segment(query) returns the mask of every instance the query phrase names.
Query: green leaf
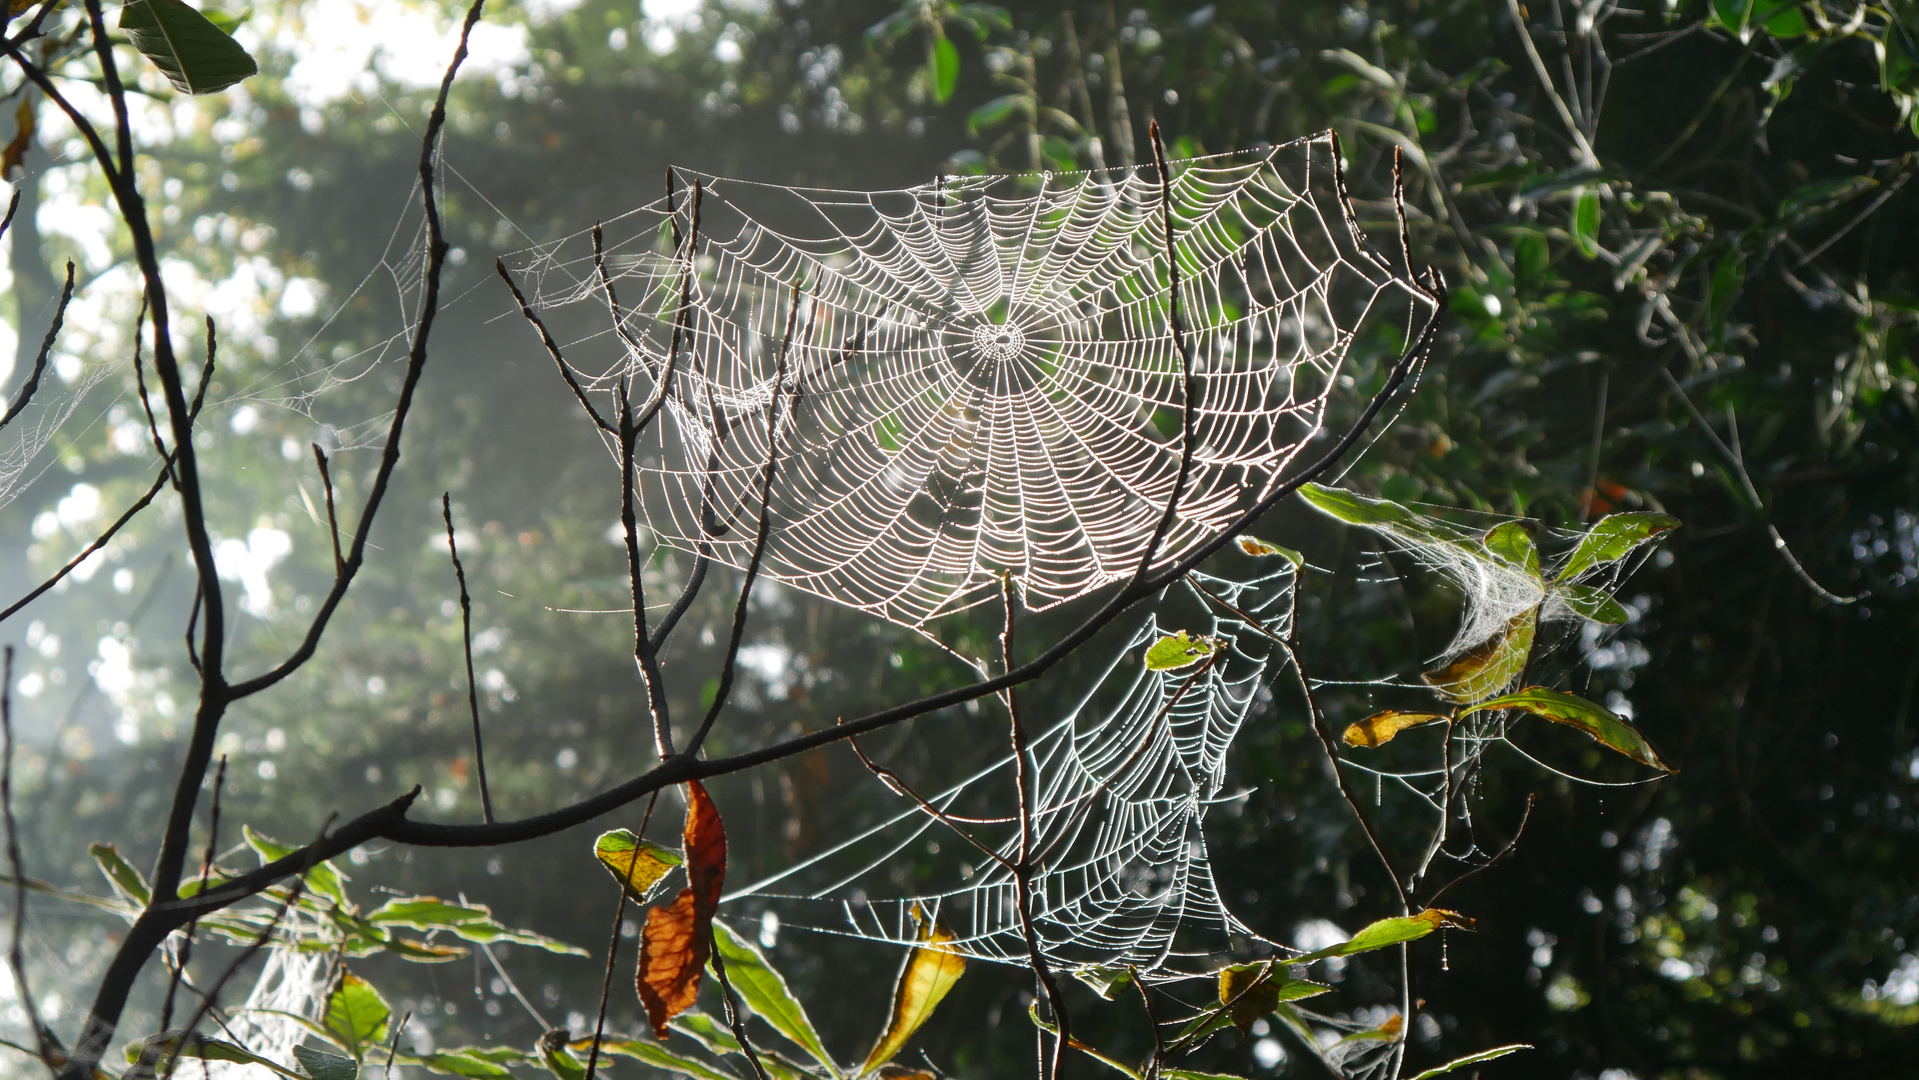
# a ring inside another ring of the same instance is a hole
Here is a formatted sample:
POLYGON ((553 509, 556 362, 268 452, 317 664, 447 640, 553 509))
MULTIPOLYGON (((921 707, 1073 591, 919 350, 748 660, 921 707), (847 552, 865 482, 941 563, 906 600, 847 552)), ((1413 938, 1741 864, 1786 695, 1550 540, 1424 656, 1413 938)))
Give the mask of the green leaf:
POLYGON ((368 1048, 380 1045, 387 1037, 391 1008, 375 988, 365 980, 342 967, 340 973, 327 997, 322 1018, 323 1024, 356 1060, 362 1060, 368 1048))
POLYGON ((1439 722, 1448 722, 1453 718, 1443 714, 1389 710, 1381 712, 1349 726, 1342 735, 1342 741, 1351 746, 1376 747, 1390 741, 1400 732, 1409 728, 1439 722))
MULTIPOLYGON (((627 1057, 655 1068, 701 1080, 738 1080, 735 1076, 698 1060, 675 1053, 652 1041, 621 1038, 603 1038, 600 1045, 602 1054, 627 1057)), ((590 1052, 593 1039, 589 1036, 568 1044, 572 1053, 567 1056, 578 1059, 590 1052)))
POLYGON ((182 0, 127 0, 122 9, 118 27, 126 32, 131 43, 160 69, 179 92, 196 95, 214 93, 236 84, 257 73, 257 65, 249 53, 225 31, 182 0))
POLYGON ((1733 301, 1742 287, 1745 279, 1740 252, 1733 250, 1724 255, 1710 278, 1707 305, 1711 326, 1723 327, 1733 301))
POLYGON ((1005 121, 1017 111, 1030 112, 1032 105, 1030 98, 1021 92, 995 98, 973 109, 968 116, 968 133, 977 135, 982 128, 995 126, 1005 121))
POLYGON ((150 889, 142 874, 118 854, 116 846, 109 843, 95 842, 89 845, 89 852, 116 891, 129 900, 143 907, 152 902, 150 889))
POLYGON ((1410 1080, 1430 1080, 1454 1071, 1464 1066, 1491 1060, 1522 1050, 1533 1048, 1531 1044, 1511 1044, 1494 1048, 1458 1058, 1437 1067, 1423 1071, 1410 1080))
POLYGON ((956 48, 942 31, 936 31, 936 38, 931 51, 930 75, 936 102, 943 105, 951 98, 956 88, 960 69, 960 59, 956 48))
MULTIPOLYGON (((436 1073, 467 1078, 471 1080, 506 1080, 512 1076, 511 1072, 501 1064, 488 1060, 475 1051, 480 1048, 469 1047, 416 1056, 400 1055, 399 1060, 403 1063, 417 1065, 436 1073)), ((526 1060, 528 1055, 514 1050, 519 1060, 526 1060)))
POLYGON ((1295 550, 1247 535, 1243 535, 1237 538, 1238 546, 1244 554, 1257 557, 1279 556, 1285 558, 1296 568, 1303 566, 1303 555, 1295 550))
POLYGON ((1421 678, 1451 700, 1468 704, 1498 693, 1523 672, 1536 635, 1537 609, 1529 609, 1512 619, 1504 630, 1443 668, 1424 673, 1421 678))
POLYGON ((1589 260, 1595 258, 1598 252, 1597 236, 1601 217, 1600 197, 1597 189, 1584 189, 1577 198, 1573 219, 1573 239, 1582 256, 1589 260))
POLYGON ((1096 992, 1102 998, 1109 1001, 1114 1000, 1120 991, 1132 983, 1133 975, 1128 969, 1104 967, 1082 967, 1072 971, 1073 976, 1096 992))
MULTIPOLYGON (((344 888, 345 877, 329 862, 319 862, 302 874, 310 891, 334 900, 344 907, 350 907, 344 888)), ((296 852, 298 848, 277 841, 243 824, 243 836, 249 846, 255 851, 263 865, 288 856, 296 852)))
POLYGON ((1585 699, 1541 686, 1533 686, 1481 702, 1465 712, 1507 708, 1517 708, 1584 731, 1602 744, 1642 763, 1669 773, 1676 771, 1663 761, 1643 735, 1622 718, 1605 708, 1585 699))
POLYGON ((479 905, 468 905, 448 902, 432 896, 416 896, 391 899, 366 916, 369 921, 377 924, 403 926, 421 930, 448 929, 492 921, 490 909, 479 905))
POLYGON ((1218 651, 1219 643, 1209 638, 1189 636, 1186 631, 1182 630, 1176 634, 1163 637, 1147 650, 1144 660, 1147 670, 1175 670, 1189 666, 1209 657, 1218 651))
POLYGON ((1395 502, 1373 498, 1344 490, 1308 482, 1299 489, 1300 497, 1316 509, 1340 521, 1419 542, 1454 543, 1454 537, 1442 530, 1437 523, 1395 502))
POLYGON ((1598 522, 1585 534, 1555 578, 1558 582, 1570 582, 1593 568, 1622 559, 1643 542, 1680 525, 1678 519, 1660 513, 1632 512, 1610 515, 1598 522))
POLYGON ((780 973, 769 965, 763 955, 751 944, 717 921, 712 924, 719 958, 724 960, 729 981, 747 1008, 758 1015, 783 1036, 810 1055, 830 1071, 836 1070, 836 1065, 824 1047, 819 1035, 780 973))
MULTIPOLYGON (((189 1039, 184 1031, 174 1030, 131 1041, 123 1048, 128 1064, 148 1063, 149 1069, 163 1064, 171 1057, 187 1058, 262 1066, 293 1080, 305 1080, 299 1074, 233 1043, 195 1033, 189 1039)), ((314 1080, 332 1080, 316 1076, 314 1080)))
POLYGON ((1488 551, 1510 566, 1522 570, 1535 579, 1539 578, 1539 557, 1536 545, 1526 523, 1519 521, 1509 521, 1496 526, 1485 535, 1484 542, 1488 551))
POLYGON ((1630 621, 1630 613, 1609 595, 1599 589, 1588 586, 1575 584, 1555 587, 1555 591, 1568 607, 1586 619, 1609 625, 1621 625, 1630 621))
POLYGON ((654 887, 673 868, 683 865, 683 856, 678 852, 639 838, 629 830, 619 829, 604 833, 595 841, 595 854, 632 900, 642 905, 646 904, 654 887))
MULTIPOLYGON (((545 1033, 537 1045, 538 1054, 541 1062, 557 1080, 584 1080, 586 1071, 583 1063, 573 1056, 567 1045, 569 1033, 566 1029, 555 1029, 545 1033)), ((611 1046, 603 1046, 607 1051, 611 1052, 611 1046)))
POLYGON ((317 1050, 302 1045, 294 1047, 292 1052, 311 1080, 356 1080, 360 1068, 353 1059, 317 1050))
POLYGON ((1421 938, 1443 927, 1471 930, 1472 920, 1446 909, 1430 908, 1415 915, 1383 919, 1368 925, 1347 941, 1285 961, 1290 965, 1308 964, 1329 958, 1346 956, 1380 949, 1421 938))

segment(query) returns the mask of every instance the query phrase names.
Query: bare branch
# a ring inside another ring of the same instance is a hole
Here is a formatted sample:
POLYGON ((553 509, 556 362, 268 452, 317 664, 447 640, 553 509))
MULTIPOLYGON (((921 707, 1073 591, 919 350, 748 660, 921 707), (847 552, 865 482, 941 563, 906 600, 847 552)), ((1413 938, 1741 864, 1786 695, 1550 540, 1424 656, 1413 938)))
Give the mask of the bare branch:
MULTIPOLYGON (((19 388, 4 414, 0 414, 0 429, 4 429, 26 408, 39 388, 51 351, 63 326, 64 318, 74 290, 74 264, 68 259, 64 286, 54 317, 26 381, 19 388)), ((18 191, 10 204, 6 221, 11 221, 18 196, 18 191)), ((4 228, 0 228, 0 234, 4 234, 4 228)))
POLYGON ((496 273, 508 286, 523 316, 537 331, 545 348, 558 367, 562 376, 589 417, 598 429, 609 434, 615 433, 615 428, 605 420, 592 404, 569 364, 565 360, 559 346, 539 316, 533 309, 506 267, 503 259, 496 259, 496 273))
POLYGON ((443 511, 451 560, 456 573, 462 617, 462 636, 479 792, 481 796, 484 820, 490 824, 495 821, 487 777, 473 660, 471 625, 472 604, 458 550, 450 505, 450 493, 443 493, 443 511))
POLYGON ((1166 506, 1144 549, 1132 579, 1136 584, 1146 577, 1160 546, 1172 528, 1190 473, 1197 441, 1195 377, 1193 359, 1180 316, 1180 275, 1175 244, 1170 173, 1158 124, 1155 119, 1148 124, 1159 177, 1165 253, 1168 270, 1168 327, 1181 360, 1182 380, 1181 444, 1179 468, 1166 506))
POLYGON ((324 451, 316 442, 310 445, 314 453, 323 486, 334 559, 336 579, 344 573, 345 563, 341 546, 336 507, 334 487, 330 473, 329 461, 324 451))
POLYGON ((21 945, 26 905, 26 883, 12 802, 13 731, 11 721, 11 697, 14 650, 10 644, 4 648, 4 661, 0 668, 0 728, 0 755, 0 811, 4 811, 4 819, 9 868, 15 888, 9 958, 16 989, 30 1025, 34 1029, 37 1051, 42 1063, 50 1069, 56 1068, 51 1051, 56 1044, 40 1015, 37 1000, 32 993, 25 968, 21 945))

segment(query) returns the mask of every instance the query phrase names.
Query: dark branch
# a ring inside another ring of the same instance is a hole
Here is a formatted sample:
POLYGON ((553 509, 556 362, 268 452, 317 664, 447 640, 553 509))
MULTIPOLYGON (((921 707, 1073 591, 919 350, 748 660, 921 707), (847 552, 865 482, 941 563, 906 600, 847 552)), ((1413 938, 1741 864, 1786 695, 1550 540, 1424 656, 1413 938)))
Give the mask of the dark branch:
POLYGON ((462 617, 463 648, 479 791, 481 796, 484 820, 490 824, 495 821, 488 783, 473 661, 471 625, 472 605, 462 563, 458 554, 450 503, 450 493, 443 493, 443 511, 451 560, 456 573, 462 617))
MULTIPOLYGON (((50 352, 62 328, 65 314, 71 299, 74 287, 74 264, 68 259, 64 286, 52 323, 44 338, 32 370, 13 398, 4 414, 0 416, 0 429, 4 429, 28 406, 38 389, 49 360, 50 352)), ((11 222, 14 207, 10 204, 6 221, 11 222)), ((18 195, 17 191, 12 204, 17 204, 18 195)))

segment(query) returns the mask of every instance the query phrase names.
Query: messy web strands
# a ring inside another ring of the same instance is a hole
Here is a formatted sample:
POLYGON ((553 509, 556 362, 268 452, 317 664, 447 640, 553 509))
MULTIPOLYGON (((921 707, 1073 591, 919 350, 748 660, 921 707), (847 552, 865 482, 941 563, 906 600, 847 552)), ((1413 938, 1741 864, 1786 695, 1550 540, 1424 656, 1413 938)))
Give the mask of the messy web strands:
MULTIPOLYGON (((743 567, 757 531, 759 478, 777 437, 780 459, 762 573, 910 626, 993 597, 999 573, 1011 573, 1027 609, 1046 609, 1133 573, 1173 493, 1181 463, 1182 357, 1168 315, 1169 278, 1158 173, 1149 166, 1133 171, 944 179, 912 190, 872 193, 795 190, 707 177, 698 232, 684 191, 607 224, 605 266, 618 301, 615 329, 588 236, 571 237, 510 259, 594 392, 634 381, 644 402, 670 370, 665 424, 655 424, 639 454, 647 522, 661 541, 743 567), (802 289, 784 386, 774 387, 795 281, 802 289), (789 394, 781 433, 767 430, 774 393, 789 394)), ((1415 302, 1416 288, 1362 248, 1338 188, 1330 136, 1244 154, 1174 162, 1171 189, 1184 337, 1194 359, 1196 454, 1172 529, 1153 560, 1163 566, 1211 538, 1276 482, 1281 470, 1321 428, 1328 394, 1363 323, 1388 296, 1415 302)))
MULTIPOLYGON (((1261 704, 1282 656, 1273 640, 1235 619, 1201 615, 1213 609, 1183 583, 1141 624, 1073 710, 1033 736, 1034 781, 1032 903, 1036 936, 1049 963, 1065 969, 1135 967, 1147 978, 1162 982, 1211 972, 1234 947, 1264 940, 1227 909, 1214 880, 1202 826, 1211 806, 1237 796, 1225 790, 1227 752, 1242 723, 1261 704), (1149 672, 1140 659, 1148 646, 1173 630, 1164 621, 1188 616, 1179 627, 1227 641, 1211 667, 1149 672)), ((1020 851, 1010 755, 956 781, 907 779, 945 821, 914 805, 856 837, 725 899, 770 903, 784 924, 907 945, 915 939, 914 908, 930 913, 958 937, 952 946, 969 957, 1017 965, 1030 963, 1019 921, 1015 876, 953 831, 961 828, 1010 863, 1020 851), (910 849, 921 862, 930 842, 939 846, 938 873, 951 887, 903 896, 892 874, 910 849)), ((1199 575, 1200 585, 1278 634, 1286 632, 1291 571, 1243 583, 1199 575)))

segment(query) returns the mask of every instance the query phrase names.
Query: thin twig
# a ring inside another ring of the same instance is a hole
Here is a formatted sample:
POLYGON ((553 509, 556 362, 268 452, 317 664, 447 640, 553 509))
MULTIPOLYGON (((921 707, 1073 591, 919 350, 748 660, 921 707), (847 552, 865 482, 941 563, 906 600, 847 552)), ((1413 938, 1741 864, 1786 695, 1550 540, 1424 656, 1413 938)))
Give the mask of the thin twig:
POLYGON ((1581 168, 1599 169, 1600 163, 1594 149, 1572 114, 1567 104, 1555 88, 1531 36, 1530 30, 1516 0, 1507 0, 1507 7, 1518 35, 1540 84, 1575 144, 1581 168))
POLYGON ((895 772, 874 762, 861 747, 857 738, 849 738, 848 743, 863 766, 889 789, 915 802, 925 814, 945 825, 989 859, 1009 872, 1016 872, 1015 864, 988 846, 962 827, 956 818, 935 806, 902 780, 895 772))
POLYGON ((639 861, 646 826, 657 798, 657 791, 648 807, 618 890, 615 916, 610 930, 606 964, 596 1021, 584 1079, 594 1080, 605 1028, 605 1021, 621 930, 623 925, 627 899, 627 882, 632 881, 632 874, 639 861))
POLYGON ((1159 176, 1165 252, 1168 271, 1168 328, 1181 359, 1182 381, 1181 443, 1179 466, 1167 504, 1146 545, 1132 579, 1136 584, 1146 577, 1161 544, 1171 530, 1189 478, 1197 444, 1197 402, 1193 358, 1180 316, 1180 275, 1175 243, 1170 169, 1166 158, 1158 124, 1155 120, 1149 123, 1149 131, 1159 176))
POLYGON ((403 1016, 401 1021, 394 1028, 389 1047, 389 1052, 383 1075, 384 1080, 392 1080, 394 1066, 397 1055, 397 1047, 399 1039, 411 1020, 413 1012, 409 1009, 403 1016))
POLYGON ((330 473, 330 463, 322 447, 317 442, 311 444, 318 470, 322 479, 334 560, 336 580, 345 572, 345 563, 341 546, 336 507, 334 486, 330 473))
POLYGON ((1437 902, 1441 896, 1455 886, 1489 869, 1503 859, 1515 849, 1529 820, 1536 801, 1536 793, 1529 793, 1524 812, 1511 840, 1486 862, 1467 871, 1437 890, 1427 902, 1428 906, 1437 902))
MULTIPOLYGON (((1057 1080, 1066 1048, 1072 1040, 1069 1018, 1058 983, 1040 945, 1034 925, 1032 902, 1034 773, 1035 768, 1018 706, 1016 689, 1009 687, 1001 695, 1009 715, 1010 739, 1014 756, 1016 792, 1019 816, 1018 857, 1013 866, 1021 927, 1030 965, 1047 998, 1056 1029, 1053 1054, 1045 1074, 1048 1080, 1057 1080)), ((1000 579, 1004 618, 1000 639, 1003 669, 1013 669, 1016 599, 1009 574, 1000 579)))
POLYGON ((90 544, 51 576, 4 610, 0 610, 0 623, 10 617, 57 585, 96 552, 105 546, 121 528, 153 501, 165 486, 170 474, 168 467, 173 459, 169 458, 147 491, 90 544))
MULTIPOLYGON (((766 1070, 750 1041, 745 1026, 743 1012, 739 1006, 725 967, 725 962, 716 941, 709 945, 710 958, 722 990, 722 1000, 727 1023, 740 1047, 753 1069, 757 1080, 770 1080, 766 1070)), ((709 934, 715 933, 709 926, 709 934)))
POLYGON ((698 753, 707 735, 727 702, 736 673, 737 661, 748 615, 750 597, 758 575, 771 527, 771 492, 778 465, 781 434, 783 388, 801 301, 801 283, 795 279, 791 292, 789 313, 776 365, 772 392, 773 398, 768 411, 768 451, 759 486, 760 513, 756 537, 734 613, 728 645, 713 702, 684 752, 689 755, 698 753))
POLYGON ((449 551, 458 584, 462 621, 463 648, 468 688, 469 703, 476 760, 477 781, 482 802, 484 820, 490 824, 495 820, 492 807, 487 776, 472 651, 471 617, 472 605, 461 560, 458 554, 450 503, 450 493, 443 493, 443 514, 446 526, 449 551))
MULTIPOLYGON (((227 756, 222 754, 216 770, 210 809, 207 846, 199 882, 200 892, 207 887, 217 851, 219 819, 227 766, 227 756)), ((188 922, 180 943, 163 1005, 159 1030, 164 1032, 170 1028, 176 992, 188 969, 197 928, 198 919, 188 922)))
POLYGON ((525 320, 534 327, 548 353, 554 360, 564 379, 589 417, 601 431, 611 434, 616 431, 594 407, 544 322, 534 310, 507 269, 503 259, 496 259, 496 272, 509 288, 525 320))
MULTIPOLYGON (((73 293, 75 268, 72 260, 67 260, 65 282, 54 316, 30 373, 15 395, 4 414, 0 414, 0 429, 3 429, 25 409, 37 391, 48 363, 51 350, 63 326, 65 315, 73 293)), ((6 218, 10 222, 14 213, 11 204, 6 218)), ((13 201, 17 205, 18 195, 17 189, 13 201)))

